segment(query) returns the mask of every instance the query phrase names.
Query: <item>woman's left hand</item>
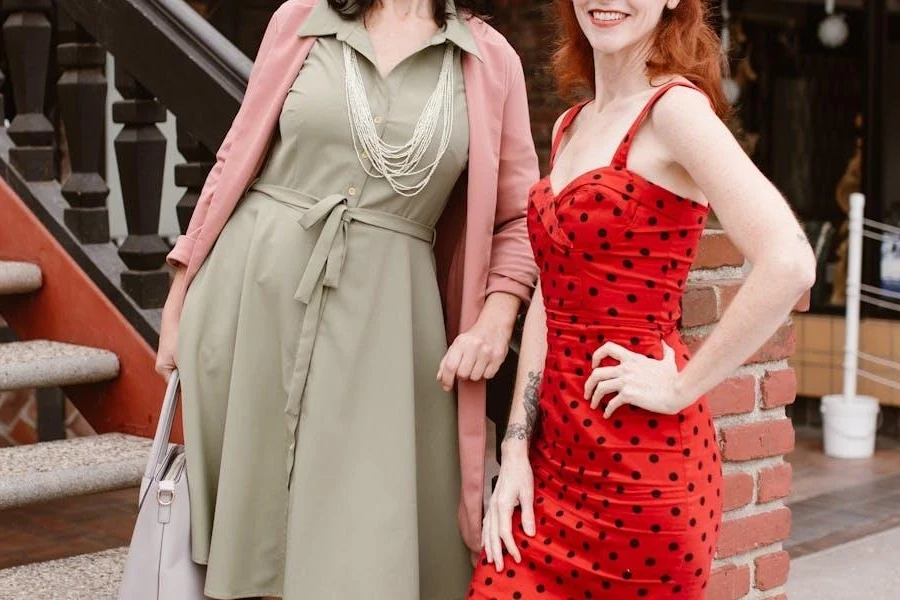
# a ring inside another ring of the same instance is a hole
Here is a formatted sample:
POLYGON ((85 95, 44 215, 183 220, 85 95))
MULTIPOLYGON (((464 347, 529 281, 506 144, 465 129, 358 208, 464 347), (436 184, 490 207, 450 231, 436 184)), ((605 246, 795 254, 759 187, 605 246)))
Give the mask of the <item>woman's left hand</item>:
POLYGON ((457 378, 477 381, 494 377, 506 358, 510 336, 508 328, 496 325, 489 319, 480 319, 471 329, 461 334, 455 339, 442 360, 436 377, 445 391, 451 391, 457 378))
POLYGON ((676 389, 676 381, 678 374, 674 350, 663 341, 663 359, 657 360, 631 351, 615 343, 607 342, 593 354, 592 365, 593 370, 585 384, 584 399, 591 399, 591 408, 596 409, 600 404, 602 398, 613 393, 617 394, 609 401, 603 416, 608 419, 619 407, 628 404, 656 413, 672 415, 684 409, 689 403, 679 396, 676 389), (617 360, 619 364, 612 366, 599 366, 604 358, 611 358, 617 360))

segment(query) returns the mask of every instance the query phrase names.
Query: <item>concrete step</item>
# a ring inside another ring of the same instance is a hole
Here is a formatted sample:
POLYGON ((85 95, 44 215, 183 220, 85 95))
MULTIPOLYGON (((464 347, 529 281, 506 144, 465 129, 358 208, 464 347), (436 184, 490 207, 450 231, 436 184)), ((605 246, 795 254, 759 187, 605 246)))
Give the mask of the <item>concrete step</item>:
POLYGON ((40 268, 36 265, 30 263, 6 261, 0 261, 0 295, 20 294, 32 292, 38 290, 42 285, 42 276, 40 268))
POLYGON ((119 361, 115 354, 105 350, 43 340, 28 341, 0 344, 0 390, 52 387, 99 382, 115 378, 119 371, 119 361))
POLYGON ((127 548, 117 548, 96 553, 75 556, 58 560, 36 563, 0 570, 0 598, 7 600, 106 600, 116 599, 127 554, 127 548))
MULTIPOLYGON (((140 485, 153 440, 117 433, 9 447, 0 449, 0 510, 65 497, 76 496, 140 485)), ((6 597, 0 592, 0 598, 6 597)))

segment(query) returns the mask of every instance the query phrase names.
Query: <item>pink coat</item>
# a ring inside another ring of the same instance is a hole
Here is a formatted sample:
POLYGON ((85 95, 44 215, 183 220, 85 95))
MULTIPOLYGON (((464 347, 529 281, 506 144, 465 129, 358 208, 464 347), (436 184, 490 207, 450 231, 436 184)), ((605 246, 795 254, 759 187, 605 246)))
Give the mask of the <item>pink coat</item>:
MULTIPOLYGON (((523 70, 516 52, 500 34, 477 17, 467 20, 482 59, 464 53, 463 66, 470 134, 467 185, 458 185, 438 226, 436 253, 449 342, 475 324, 488 293, 509 292, 528 302, 538 275, 526 233, 525 216, 528 188, 539 178, 539 168, 531 134, 523 70)), ((180 237, 167 259, 173 266, 186 266, 186 289, 213 247, 227 220, 263 164, 285 99, 316 38, 298 36, 301 25, 319 0, 289 0, 276 11, 265 32, 240 110, 226 136, 203 189, 186 234, 180 237)), ((485 383, 458 382, 458 420, 462 475, 459 525, 468 547, 480 550, 486 430, 485 383)))

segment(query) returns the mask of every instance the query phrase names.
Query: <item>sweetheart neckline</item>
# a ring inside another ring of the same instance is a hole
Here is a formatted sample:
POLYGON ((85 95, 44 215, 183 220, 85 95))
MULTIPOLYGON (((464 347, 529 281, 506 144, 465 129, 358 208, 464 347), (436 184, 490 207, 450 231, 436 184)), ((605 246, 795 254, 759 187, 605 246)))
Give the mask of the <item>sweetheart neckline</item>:
POLYGON ((604 171, 624 172, 639 181, 651 187, 662 191, 674 198, 688 202, 691 208, 705 213, 709 211, 709 205, 697 202, 688 198, 682 197, 667 188, 654 183, 637 173, 625 167, 617 167, 613 165, 609 165, 588 170, 573 179, 558 192, 554 192, 552 182, 549 174, 543 178, 537 183, 546 182, 548 189, 554 200, 557 200, 568 192, 574 187, 579 187, 580 180, 604 171))

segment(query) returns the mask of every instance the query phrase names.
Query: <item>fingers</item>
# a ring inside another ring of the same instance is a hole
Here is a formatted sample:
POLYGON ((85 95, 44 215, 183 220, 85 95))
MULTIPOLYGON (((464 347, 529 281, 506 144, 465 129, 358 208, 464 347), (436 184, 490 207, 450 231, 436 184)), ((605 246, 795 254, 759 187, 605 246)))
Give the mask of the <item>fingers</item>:
POLYGON ((492 554, 494 558, 494 562, 497 572, 503 571, 503 557, 501 539, 499 533, 499 517, 497 508, 495 504, 490 513, 491 519, 491 535, 489 540, 491 547, 492 554))
POLYGON ((508 552, 517 563, 521 563, 521 556, 512 533, 512 519, 513 509, 512 504, 505 504, 500 507, 499 515, 500 527, 500 536, 508 552))
POLYGON ((623 398, 621 394, 619 394, 610 401, 607 406, 604 412, 604 418, 608 418, 619 408, 628 403, 623 398))
POLYGON ((471 372, 469 379, 473 381, 480 381, 485 375, 487 368, 490 364, 490 352, 479 352, 471 372))
POLYGON ((167 380, 176 367, 173 361, 169 359, 163 358, 158 358, 155 367, 156 372, 165 379, 167 380))
POLYGON ((616 379, 599 382, 593 392, 591 404, 591 409, 596 409, 604 397, 610 394, 620 391, 622 384, 621 379, 616 379))
POLYGON ((595 351, 592 357, 592 368, 597 368, 603 359, 608 357, 616 360, 621 363, 634 353, 621 346, 613 342, 607 342, 595 351))
POLYGON ((493 558, 492 547, 490 541, 490 526, 491 522, 490 518, 490 514, 493 509, 491 505, 489 505, 488 510, 483 521, 482 534, 482 547, 484 547, 486 559, 489 564, 493 562, 493 558))
POLYGON ((474 348, 468 347, 463 349, 462 350, 458 368, 456 371, 456 377, 463 379, 471 379, 473 371, 479 358, 478 353, 474 348))
POLYGON ((450 391, 453 387, 457 374, 461 357, 461 354, 456 344, 452 344, 441 363, 438 374, 438 379, 445 391, 450 391))
POLYGON ((520 498, 520 503, 522 514, 522 524, 524 532, 529 536, 534 536, 536 533, 536 528, 533 503, 534 505, 533 490, 522 491, 520 498))
POLYGON ((594 369, 586 381, 584 391, 584 399, 589 399, 598 382, 616 379, 621 375, 621 368, 618 366, 613 366, 611 367, 603 367, 594 369))
POLYGON ((507 350, 505 348, 503 351, 493 354, 485 371, 484 376, 485 379, 491 379, 496 376, 497 373, 503 364, 506 357, 507 350))
POLYGON ((663 360, 666 361, 675 360, 675 351, 667 342, 663 340, 662 342, 663 350, 663 360))

